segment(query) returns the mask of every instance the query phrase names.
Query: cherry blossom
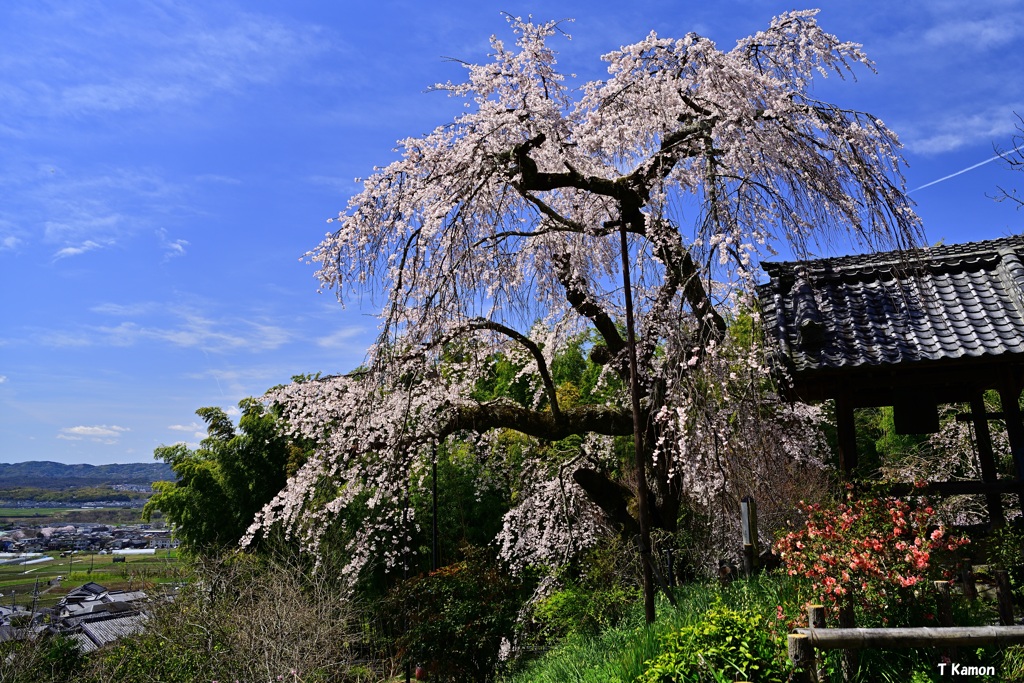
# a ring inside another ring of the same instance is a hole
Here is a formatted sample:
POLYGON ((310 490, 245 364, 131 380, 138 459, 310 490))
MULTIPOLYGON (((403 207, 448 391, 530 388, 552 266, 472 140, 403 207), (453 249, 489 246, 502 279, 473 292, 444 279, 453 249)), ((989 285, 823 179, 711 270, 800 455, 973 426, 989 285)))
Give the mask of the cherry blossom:
POLYGON ((493 434, 510 429, 543 443, 582 435, 585 444, 558 464, 528 463, 520 495, 497 542, 509 561, 551 564, 588 545, 604 523, 630 536, 637 525, 634 498, 640 485, 650 489, 655 524, 672 531, 683 505, 737 506, 741 495, 762 493, 769 504, 800 468, 819 468, 823 449, 814 408, 784 404, 772 390, 752 294, 759 259, 786 242, 799 252, 844 234, 865 247, 907 245, 918 241, 919 224, 904 193, 898 137, 875 117, 815 99, 810 86, 816 77, 848 77, 855 67, 872 67, 860 48, 822 31, 813 10, 783 14, 727 52, 693 32, 678 40, 654 35, 604 55, 609 77, 572 88, 558 68, 553 43, 563 35, 560 24, 509 19, 514 45, 492 37, 490 61, 465 65, 466 80, 434 87, 466 102, 466 112, 425 135, 398 141, 399 158, 370 175, 308 259, 319 265, 318 280, 344 303, 368 293, 380 299, 379 336, 358 372, 295 383, 270 392, 265 399, 280 404, 293 431, 318 442, 319 450, 254 521, 249 538, 278 523, 314 555, 329 525, 345 523, 344 511, 357 500, 366 512, 349 536, 347 573, 355 577, 371 561, 396 566, 407 556, 414 520, 407 502, 409 484, 445 439, 471 439, 480 458, 502 459, 493 434), (635 310, 647 481, 621 474, 611 440, 634 432, 629 396, 614 393, 602 404, 575 404, 561 397, 549 371, 554 357, 581 333, 595 332, 590 354, 614 387, 628 379, 619 229, 626 230, 635 310), (474 399, 474 389, 499 356, 515 360, 532 392, 528 402, 474 399))

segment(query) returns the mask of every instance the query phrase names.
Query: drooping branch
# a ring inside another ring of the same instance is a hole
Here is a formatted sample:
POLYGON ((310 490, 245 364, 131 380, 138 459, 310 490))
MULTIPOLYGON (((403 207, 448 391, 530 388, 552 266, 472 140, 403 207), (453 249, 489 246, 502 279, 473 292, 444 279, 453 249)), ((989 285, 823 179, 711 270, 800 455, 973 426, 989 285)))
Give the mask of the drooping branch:
POLYGON ((512 339, 527 349, 535 361, 550 403, 552 416, 556 422, 560 421, 562 416, 559 406, 556 389, 540 347, 532 340, 516 330, 497 322, 479 318, 472 321, 467 325, 467 329, 484 330, 491 330, 502 334, 512 339))
POLYGON ((590 296, 584 283, 573 273, 569 254, 557 254, 552 258, 556 271, 557 276, 565 291, 566 299, 576 312, 591 321, 604 341, 609 353, 614 357, 618 355, 625 347, 625 342, 622 338, 617 327, 609 314, 600 306, 590 296))
POLYGON ((632 415, 629 411, 613 406, 583 405, 563 410, 558 420, 549 412, 526 408, 508 399, 501 398, 489 402, 472 404, 464 403, 455 406, 450 416, 439 425, 436 434, 440 439, 461 431, 482 433, 495 429, 511 429, 542 440, 556 441, 575 435, 583 435, 591 433, 613 436, 628 435, 632 433, 632 415))

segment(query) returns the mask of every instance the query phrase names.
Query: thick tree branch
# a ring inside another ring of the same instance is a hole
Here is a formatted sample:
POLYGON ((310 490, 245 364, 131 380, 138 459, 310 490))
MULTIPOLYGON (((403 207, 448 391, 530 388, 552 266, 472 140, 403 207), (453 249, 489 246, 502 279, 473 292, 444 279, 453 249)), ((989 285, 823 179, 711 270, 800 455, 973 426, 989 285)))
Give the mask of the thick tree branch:
POLYGON ((572 435, 582 435, 592 433, 614 436, 628 435, 632 433, 632 416, 629 411, 615 407, 591 405, 579 406, 564 410, 559 421, 550 412, 526 408, 508 399, 500 398, 486 403, 465 403, 455 406, 453 414, 439 427, 437 434, 440 439, 460 431, 485 432, 494 429, 511 429, 543 440, 556 441, 572 435))
POLYGON ((468 328, 479 330, 484 329, 498 332, 512 339, 527 349, 533 357, 544 385, 550 403, 552 416, 555 421, 560 421, 562 416, 558 402, 556 389, 540 347, 532 340, 518 331, 499 323, 484 319, 475 319, 469 323, 468 328))
POLYGON ((615 323, 605 310, 597 304, 589 294, 585 285, 578 277, 573 275, 569 254, 555 255, 552 259, 556 268, 557 276, 566 293, 566 299, 577 313, 589 319, 602 337, 609 352, 612 356, 616 356, 625 348, 625 344, 615 323))

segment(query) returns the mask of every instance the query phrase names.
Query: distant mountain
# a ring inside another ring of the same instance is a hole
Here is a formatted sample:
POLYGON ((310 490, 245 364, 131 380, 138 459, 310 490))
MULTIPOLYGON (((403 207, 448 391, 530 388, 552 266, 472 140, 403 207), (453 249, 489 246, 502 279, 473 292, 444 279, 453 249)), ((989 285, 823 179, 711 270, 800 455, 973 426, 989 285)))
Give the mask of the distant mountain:
POLYGON ((99 465, 77 464, 72 465, 46 461, 31 461, 19 463, 0 463, 0 487, 16 487, 21 486, 51 489, 61 489, 72 487, 125 484, 148 485, 155 481, 172 480, 176 478, 169 465, 165 463, 140 463, 99 465))

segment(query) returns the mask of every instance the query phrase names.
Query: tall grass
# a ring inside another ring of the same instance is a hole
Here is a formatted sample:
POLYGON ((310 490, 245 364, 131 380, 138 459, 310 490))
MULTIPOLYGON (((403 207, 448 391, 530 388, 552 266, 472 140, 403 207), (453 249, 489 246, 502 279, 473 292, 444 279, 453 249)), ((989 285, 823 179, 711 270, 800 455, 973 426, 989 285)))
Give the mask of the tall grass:
MULTIPOLYGON (((570 638, 538 660, 527 664, 518 671, 508 674, 504 680, 508 683, 631 683, 646 670, 646 664, 660 653, 660 639, 667 633, 699 623, 708 609, 718 601, 732 609, 749 609, 765 615, 775 615, 777 605, 794 604, 800 600, 796 586, 787 576, 759 576, 749 581, 737 581, 724 587, 716 583, 691 584, 674 589, 678 607, 673 608, 664 596, 659 594, 656 622, 649 626, 644 624, 642 605, 638 603, 621 623, 595 636, 579 636, 570 638)), ((780 640, 780 657, 784 647, 780 640)))
MULTIPOLYGON (((659 654, 661 636, 678 629, 698 624, 716 601, 731 609, 753 611, 764 616, 765 622, 774 625, 778 639, 778 658, 786 659, 786 636, 794 618, 813 597, 802 593, 797 582, 782 574, 769 574, 723 586, 713 583, 692 584, 676 589, 678 607, 674 608, 660 595, 656 622, 648 627, 644 624, 642 606, 638 603, 623 621, 595 636, 568 639, 539 659, 500 679, 505 683, 632 683, 647 669, 647 663, 659 654), (778 619, 778 607, 786 614, 784 619, 778 619)), ((942 653, 933 647, 894 650, 865 650, 861 652, 860 668, 854 680, 863 683, 916 683, 937 680, 942 653)), ((1024 648, 1015 647, 1004 650, 991 646, 984 648, 961 648, 957 656, 961 664, 993 664, 997 671, 996 680, 1024 681, 1024 648)), ((956 624, 964 626, 991 623, 995 613, 987 603, 962 601, 955 609, 956 624)), ((822 653, 824 667, 834 673, 839 670, 839 652, 822 653)))

